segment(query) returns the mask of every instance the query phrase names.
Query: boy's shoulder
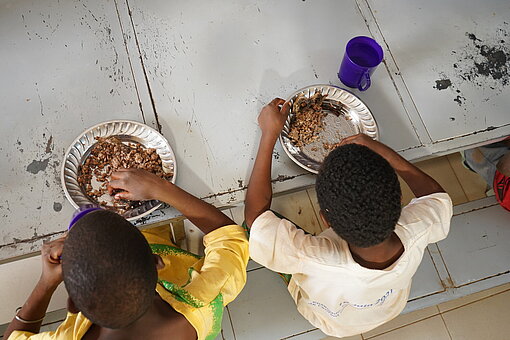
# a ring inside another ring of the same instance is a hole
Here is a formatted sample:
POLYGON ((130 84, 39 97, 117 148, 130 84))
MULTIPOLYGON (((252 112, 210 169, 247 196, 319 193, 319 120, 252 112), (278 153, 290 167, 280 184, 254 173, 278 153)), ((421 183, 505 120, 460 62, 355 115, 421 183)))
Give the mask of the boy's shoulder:
POLYGON ((403 208, 398 222, 396 227, 397 233, 399 232, 409 238, 415 240, 422 238, 429 243, 433 243, 445 238, 449 231, 450 223, 453 213, 453 205, 450 196, 444 192, 439 192, 413 199, 410 203, 403 208))

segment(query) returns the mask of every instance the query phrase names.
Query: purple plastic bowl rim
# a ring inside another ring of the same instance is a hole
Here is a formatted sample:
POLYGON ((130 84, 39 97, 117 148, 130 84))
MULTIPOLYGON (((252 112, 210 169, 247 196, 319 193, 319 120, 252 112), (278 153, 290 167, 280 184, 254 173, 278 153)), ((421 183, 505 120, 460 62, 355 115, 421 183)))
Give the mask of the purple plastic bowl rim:
POLYGON ((102 208, 96 207, 92 207, 79 212, 78 214, 73 217, 68 227, 68 230, 70 230, 75 223, 85 215, 89 213, 90 212, 98 210, 102 210, 102 208))

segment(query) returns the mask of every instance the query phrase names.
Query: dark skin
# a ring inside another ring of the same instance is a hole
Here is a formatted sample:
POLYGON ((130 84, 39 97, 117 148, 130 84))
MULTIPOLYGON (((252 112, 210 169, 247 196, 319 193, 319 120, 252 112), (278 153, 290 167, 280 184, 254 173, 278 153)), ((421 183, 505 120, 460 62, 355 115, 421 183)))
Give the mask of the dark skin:
MULTIPOLYGON (((220 211, 211 205, 199 199, 171 183, 164 180, 155 175, 142 170, 134 169, 122 169, 112 174, 112 180, 110 184, 110 193, 115 189, 123 190, 114 197, 135 200, 149 200, 154 199, 166 202, 174 207, 206 234, 223 226, 234 224, 234 222, 220 211)), ((194 328, 183 315, 176 311, 155 292, 153 303, 145 314, 128 327, 120 329, 109 329, 93 324, 82 338, 87 340, 118 339, 163 339, 170 338, 178 340, 197 340, 197 334, 194 328)), ((63 280, 60 259, 65 238, 44 245, 42 250, 43 266, 43 272, 37 285, 18 315, 26 320, 36 320, 44 316, 53 293, 63 280)), ((40 330, 41 323, 33 324, 25 324, 13 319, 9 326, 4 334, 6 340, 14 330, 27 331, 37 334, 40 330)), ((156 268, 161 270, 164 266, 163 261, 158 255, 154 255, 156 268)), ((73 313, 79 312, 70 298, 68 304, 68 310, 73 313)))
MULTIPOLYGON (((17 315, 25 320, 38 320, 44 316, 52 296, 58 286, 62 281, 62 270, 60 262, 65 236, 52 242, 44 243, 41 250, 42 268, 41 277, 30 295, 17 315)), ((26 331, 34 333, 38 333, 40 329, 42 321, 37 323, 25 324, 13 318, 3 336, 6 340, 14 330, 26 331)))
MULTIPOLYGON (((277 98, 262 109, 258 119, 259 125, 262 132, 257 155, 248 186, 245 203, 245 218, 247 225, 251 227, 255 219, 270 208, 272 196, 271 176, 272 154, 274 146, 287 118, 290 107, 283 99, 277 98)), ((409 186, 416 197, 422 197, 433 193, 444 192, 443 188, 432 178, 385 145, 372 139, 363 133, 346 138, 342 141, 341 145, 354 143, 366 146, 386 159, 399 175, 409 186)), ((349 245, 353 259, 362 266, 371 269, 383 269, 388 267, 398 260, 404 251, 403 244, 394 232, 390 237, 375 246, 364 248, 349 245)), ((329 223, 321 212, 321 218, 329 227, 329 223)))
POLYGON ((109 329, 93 324, 82 339, 86 340, 107 339, 115 340, 116 339, 160 339, 169 338, 181 340, 197 339, 196 331, 183 315, 177 312, 156 294, 153 303, 147 312, 133 324, 125 328, 119 329, 109 329))

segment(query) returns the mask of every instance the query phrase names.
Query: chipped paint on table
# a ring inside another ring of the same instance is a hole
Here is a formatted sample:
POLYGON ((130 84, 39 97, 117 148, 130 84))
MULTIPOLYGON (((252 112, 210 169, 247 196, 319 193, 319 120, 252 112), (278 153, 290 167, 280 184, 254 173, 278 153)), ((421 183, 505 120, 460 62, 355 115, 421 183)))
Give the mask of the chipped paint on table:
POLYGON ((0 1, 0 75, 0 109, 2 113, 0 153, 2 160, 0 164, 0 213, 2 224, 0 231, 0 260, 40 250, 42 240, 60 235, 66 229, 72 210, 63 193, 60 181, 60 164, 65 150, 76 136, 86 128, 99 122, 111 119, 127 119, 143 121, 114 2, 45 0, 41 1, 18 0, 14 1, 0 1))
POLYGON ((446 1, 434 0, 419 4, 403 0, 378 1, 368 0, 369 7, 385 42, 391 50, 395 62, 423 122, 427 135, 432 141, 430 148, 432 152, 446 150, 478 143, 502 136, 510 134, 510 116, 507 111, 510 106, 510 2, 503 0, 480 1, 474 0, 458 0, 446 1), (399 13, 399 20, 395 20, 395 8, 399 13))
MULTIPOLYGON (((210 1, 196 1, 128 0, 128 5, 156 111, 163 133, 170 141, 176 152, 180 173, 176 183, 219 206, 235 204, 243 200, 250 170, 253 164, 260 135, 256 120, 260 109, 276 96, 286 98, 299 88, 318 83, 341 85, 337 77, 344 46, 352 35, 370 35, 369 30, 355 2, 323 1, 318 11, 314 2, 293 1, 210 1)), ((376 115, 383 141, 400 150, 421 146, 420 142, 387 70, 382 66, 375 72, 373 88, 360 95, 376 115), (390 133, 397 128, 401 134, 390 133)), ((315 177, 308 174, 292 162, 277 142, 273 157, 274 192, 280 192, 313 185, 315 177)))
MULTIPOLYGON (((457 1, 446 3, 435 0, 420 7, 400 0, 381 2, 366 0, 343 1, 325 0, 320 2, 291 0, 207 1, 120 0, 94 1, 25 0, 13 1, 0 0, 0 73, 0 107, 3 112, 0 173, 0 214, 4 227, 0 232, 0 260, 36 251, 44 238, 60 236, 72 211, 62 192, 59 177, 60 162, 67 146, 85 128, 109 119, 133 119, 160 129, 174 148, 180 171, 176 184, 220 207, 234 205, 243 200, 249 175, 256 153, 259 135, 256 117, 262 106, 275 96, 286 97, 299 88, 318 83, 341 85, 336 75, 345 45, 353 35, 371 35, 382 43, 386 58, 374 74, 372 87, 366 92, 353 91, 370 107, 377 121, 382 140, 410 160, 448 152, 510 134, 510 121, 507 112, 510 88, 499 75, 504 54, 508 70, 507 20, 508 2, 497 0, 481 3, 470 0, 466 6, 457 1), (399 8, 399 20, 394 20, 394 8, 399 8), (468 55, 478 53, 472 61, 468 55)), ((273 156, 273 188, 277 193, 313 185, 315 178, 292 163, 277 143, 273 156)), ((136 223, 142 225, 177 216, 176 210, 165 208, 136 223)))

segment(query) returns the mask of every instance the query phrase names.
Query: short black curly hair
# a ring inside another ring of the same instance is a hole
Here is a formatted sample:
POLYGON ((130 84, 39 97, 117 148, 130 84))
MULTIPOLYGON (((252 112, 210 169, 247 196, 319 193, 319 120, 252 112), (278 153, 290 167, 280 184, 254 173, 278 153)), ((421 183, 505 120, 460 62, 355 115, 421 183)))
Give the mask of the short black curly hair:
POLYGON ((70 298, 78 309, 89 319, 94 323, 102 327, 114 329, 126 327, 133 323, 148 310, 154 299, 157 280, 157 273, 156 264, 149 245, 140 231, 121 216, 111 211, 100 210, 89 213, 76 222, 71 229, 65 242, 62 257, 63 279, 70 298))
POLYGON ((316 189, 319 203, 322 213, 329 224, 338 235, 352 245, 365 248, 379 244, 391 235, 400 216, 401 210, 401 188, 395 171, 383 157, 366 147, 358 144, 348 144, 337 148, 328 155, 320 168, 316 182, 316 189))

